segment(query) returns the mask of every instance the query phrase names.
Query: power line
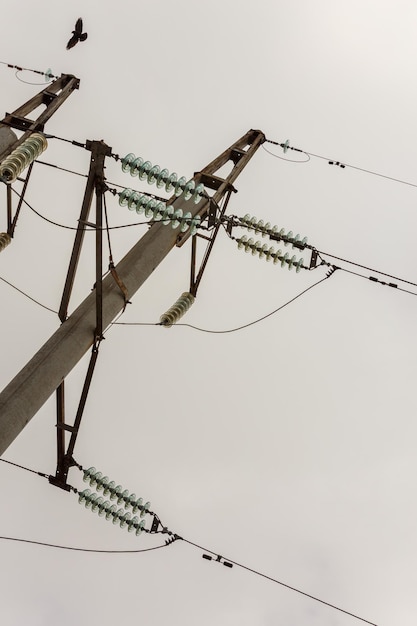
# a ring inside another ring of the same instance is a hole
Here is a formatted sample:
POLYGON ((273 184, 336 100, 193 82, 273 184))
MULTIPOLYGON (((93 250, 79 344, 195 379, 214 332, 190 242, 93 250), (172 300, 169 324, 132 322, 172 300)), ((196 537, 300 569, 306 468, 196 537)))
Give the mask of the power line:
POLYGON ((32 473, 34 473, 40 476, 45 478, 49 478, 49 475, 42 472, 36 471, 16 463, 7 460, 0 457, 0 461, 6 463, 32 473))
MULTIPOLYGON (((329 607, 343 613, 372 626, 379 626, 375 623, 365 619, 355 614, 303 591, 284 582, 278 580, 259 571, 244 565, 233 560, 228 557, 220 557, 225 559, 230 563, 277 584, 329 607)), ((212 554, 218 556, 217 553, 195 543, 181 537, 183 541, 201 550, 212 554)))
POLYGON ((69 546, 60 545, 37 541, 11 537, 5 536, 0 536, 0 540, 5 540, 26 543, 47 547, 58 549, 69 550, 75 551, 92 553, 113 554, 132 554, 146 552, 156 550, 167 547, 173 543, 165 543, 161 545, 143 549, 131 550, 111 550, 91 549, 69 546))
POLYGON ((27 298, 35 303, 41 307, 55 314, 58 314, 58 312, 43 304, 26 293, 8 281, 2 277, 0 275, 0 280, 2 281, 23 295, 27 298))
MULTIPOLYGON (((309 157, 314 157, 328 162, 328 164, 338 166, 342 168, 348 168, 357 170, 372 175, 410 186, 417 187, 417 184, 407 181, 386 175, 364 168, 342 162, 307 151, 303 149, 293 147, 288 145, 288 142, 284 143, 266 139, 265 142, 282 147, 284 151, 291 150, 302 153, 309 157)), ((278 156, 271 153, 274 156, 278 156)))

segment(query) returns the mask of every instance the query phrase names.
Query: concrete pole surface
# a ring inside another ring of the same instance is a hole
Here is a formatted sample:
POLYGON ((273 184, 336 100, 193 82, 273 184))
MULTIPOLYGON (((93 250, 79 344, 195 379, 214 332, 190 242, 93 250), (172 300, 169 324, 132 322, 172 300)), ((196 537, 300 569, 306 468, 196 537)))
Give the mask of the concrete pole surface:
MULTIPOLYGON (((5 388, 0 395, 0 456, 8 448, 24 427, 37 412, 92 345, 96 327, 96 295, 94 290, 68 318, 5 388)), ((116 267, 117 273, 127 288, 130 299, 175 245, 178 235, 178 231, 160 223, 154 223, 144 236, 134 245, 116 267)), ((125 304, 123 294, 110 273, 103 281, 103 328, 107 327, 122 310, 125 304)), ((204 199, 197 205, 179 198, 174 203, 175 208, 182 208, 184 212, 189 211, 194 215, 203 209, 203 204, 207 206, 208 200, 204 199)))

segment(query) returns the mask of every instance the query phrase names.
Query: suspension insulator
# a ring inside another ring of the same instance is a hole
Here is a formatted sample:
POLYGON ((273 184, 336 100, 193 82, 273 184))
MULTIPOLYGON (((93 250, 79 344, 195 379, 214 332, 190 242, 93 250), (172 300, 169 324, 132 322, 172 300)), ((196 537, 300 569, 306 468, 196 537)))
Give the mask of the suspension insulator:
POLYGON ((40 133, 34 133, 23 142, 23 143, 10 153, 10 155, 4 159, 0 165, 0 177, 9 184, 14 182, 24 169, 26 169, 47 147, 47 141, 45 136, 40 133))
POLYGON ((292 231, 286 233, 284 228, 279 229, 277 225, 271 226, 270 222, 264 224, 263 220, 259 220, 255 217, 251 217, 248 213, 243 217, 238 218, 241 226, 246 227, 249 231, 253 231, 257 234, 262 234, 262 236, 269 236, 273 238, 282 240, 285 246, 291 245, 299 249, 304 249, 308 241, 307 237, 301 238, 299 234, 294 235, 292 231))
POLYGON ((145 526, 145 521, 140 519, 136 516, 132 517, 130 512, 116 506, 96 493, 91 493, 90 489, 85 489, 84 491, 80 492, 78 500, 79 504, 84 504, 86 508, 90 508, 92 512, 99 513, 97 514, 101 517, 105 516, 107 521, 112 521, 114 525, 119 524, 121 528, 127 528, 130 533, 134 531, 137 536, 141 534, 145 526))
POLYGON ((268 261, 273 260, 274 264, 281 263, 281 267, 287 266, 290 271, 295 266, 297 274, 304 267, 302 258, 297 260, 296 256, 289 257, 288 252, 283 255, 280 249, 276 251, 272 246, 268 248, 268 244, 263 244, 259 240, 255 242, 253 238, 249 238, 243 236, 237 240, 238 248, 243 249, 247 252, 251 252, 253 256, 258 255, 260 259, 264 258, 268 261))
POLYGON ((121 160, 122 172, 130 172, 131 176, 138 176, 140 180, 147 180, 148 184, 156 184, 159 189, 164 186, 168 193, 173 191, 176 196, 184 195, 185 200, 192 198, 196 205, 200 202, 204 194, 204 185, 201 183, 196 186, 194 180, 187 181, 185 177, 178 178, 178 175, 174 172, 171 174, 166 168, 162 169, 157 165, 153 165, 150 161, 145 161, 141 157, 137 157, 132 153, 130 153, 121 160))
POLYGON ((180 231, 184 232, 190 229, 191 235, 195 235, 201 222, 201 217, 198 215, 193 217, 189 211, 184 215, 181 209, 174 209, 172 205, 166 205, 163 201, 158 201, 152 197, 135 191, 128 188, 119 193, 119 205, 123 206, 127 205, 129 210, 135 211, 139 214, 145 214, 146 217, 154 221, 162 221, 164 225, 170 224, 174 230, 180 226, 180 231))
MULTIPOLYGON (((143 498, 137 498, 135 494, 131 494, 128 490, 124 490, 121 485, 116 485, 115 481, 109 481, 108 476, 103 476, 101 472, 97 471, 95 467, 91 467, 88 469, 83 471, 83 479, 85 482, 89 482, 90 486, 95 486, 98 492, 103 491, 103 495, 112 501, 116 500, 118 505, 124 504, 128 508, 132 508, 134 514, 140 509, 142 518, 146 514, 150 507, 150 502, 143 503, 143 498)), ((92 492, 87 489, 83 493, 92 492)), ((90 502, 91 498, 87 501, 90 502)))
POLYGON ((160 317, 160 324, 168 328, 177 322, 188 310, 195 301, 195 297, 191 293, 187 292, 183 292, 179 299, 175 303, 173 306, 160 317))
POLYGON ((6 248, 11 242, 11 236, 6 233, 0 233, 0 252, 6 248))

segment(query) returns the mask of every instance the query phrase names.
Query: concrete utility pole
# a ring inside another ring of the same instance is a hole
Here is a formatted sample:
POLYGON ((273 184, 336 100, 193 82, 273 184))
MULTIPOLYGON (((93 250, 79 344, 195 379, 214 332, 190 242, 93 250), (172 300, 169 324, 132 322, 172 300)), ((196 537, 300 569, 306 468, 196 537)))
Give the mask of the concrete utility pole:
MULTIPOLYGON (((64 379, 93 344, 96 338, 97 321, 96 288, 66 320, 0 394, 0 455, 4 452, 34 415, 62 383, 64 379)), ((197 185, 202 182, 207 190, 212 190, 212 196, 206 195, 197 206, 192 199, 185 201, 181 195, 172 204, 175 209, 182 209, 184 213, 189 212, 194 216, 199 215, 202 220, 215 218, 219 202, 226 197, 226 201, 235 189, 232 184, 265 139, 261 131, 251 130, 195 175, 193 179, 197 185), (228 176, 220 177, 215 174, 221 167, 231 161, 231 170, 228 176)), ((155 222, 145 234, 115 267, 117 275, 126 288, 130 299, 175 245, 182 245, 190 235, 189 231, 181 234, 160 222, 155 222)), ((125 297, 112 275, 108 274, 102 282, 102 327, 106 328, 125 307, 125 297)))

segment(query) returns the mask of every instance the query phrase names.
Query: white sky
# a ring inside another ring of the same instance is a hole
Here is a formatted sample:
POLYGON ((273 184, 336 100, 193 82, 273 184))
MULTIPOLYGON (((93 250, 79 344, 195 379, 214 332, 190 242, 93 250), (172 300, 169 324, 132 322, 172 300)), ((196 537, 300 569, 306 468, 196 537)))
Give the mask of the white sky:
MULTIPOLYGON (((93 465, 126 488, 150 500, 163 522, 179 535, 382 626, 413 626, 416 622, 416 529, 415 322, 417 298, 340 271, 273 317, 242 331, 218 336, 183 327, 112 327, 103 342, 74 457, 85 467, 93 465)), ((262 129, 268 138, 353 165, 416 183, 416 3, 411 1, 284 1, 132 2, 40 0, 21 4, 21 18, 3 23, 0 61, 80 77, 81 85, 49 122, 45 132, 80 141, 102 139, 121 155, 132 152, 189 178, 252 127, 262 129), (77 17, 82 15, 89 39, 67 53, 65 46, 77 17)), ((2 541, 0 579, 2 623, 12 626, 79 625, 140 621, 149 625, 215 626, 350 626, 360 622, 241 569, 202 560, 200 551, 180 541, 163 550, 133 555, 99 555, 2 541)), ((271 157, 261 148, 238 180, 228 213, 251 214, 309 237, 309 242, 322 250, 415 282, 416 188, 315 159, 301 166, 271 157)), ((254 320, 275 309, 324 276, 326 268, 295 274, 242 253, 221 233, 194 304, 183 321, 206 329, 230 329, 254 320)), ((0 535, 86 548, 137 549, 158 545, 159 538, 132 536, 79 506, 77 499, 36 476, 1 463, 2 507, 0 535)), ((47 224, 24 206, 12 244, 0 256, 0 275, 51 308, 58 309, 74 233, 47 224)), ((2 321, 0 387, 4 387, 58 327, 58 319, 0 281, 2 321)), ((188 288, 190 245, 172 251, 134 298, 122 321, 153 322, 188 288)), ((62 224, 76 225, 86 180, 37 164, 25 198, 38 212, 62 224)), ((4 458, 50 474, 55 473, 55 399, 51 398, 4 454, 4 458)), ((17 81, 13 71, 0 64, 1 108, 9 113, 42 88, 17 81)), ((86 174, 90 153, 52 139, 41 159, 86 174)), ((71 311, 85 298, 94 283, 94 244, 90 234, 81 259, 71 311)), ((112 231, 112 247, 117 262, 147 229, 143 227, 112 231)), ((67 379, 68 417, 75 412, 87 363, 85 358, 67 379)), ((113 160, 107 160, 107 180, 151 192, 155 190, 124 174, 113 160)), ((107 203, 111 225, 131 222, 136 217, 109 196, 107 203)), ((69 483, 82 488, 79 471, 72 469, 69 483)), ((37 83, 39 76, 24 72, 19 78, 37 83)), ((4 207, 0 230, 7 228, 4 207)), ((3 16, 11 3, 0 2, 3 16)))

